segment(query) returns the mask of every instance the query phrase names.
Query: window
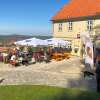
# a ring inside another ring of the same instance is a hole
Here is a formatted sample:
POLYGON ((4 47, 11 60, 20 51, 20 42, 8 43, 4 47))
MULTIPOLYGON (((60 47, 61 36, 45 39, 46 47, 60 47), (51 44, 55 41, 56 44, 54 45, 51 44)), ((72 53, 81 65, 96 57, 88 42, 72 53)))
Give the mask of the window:
POLYGON ((58 30, 59 31, 61 32, 62 30, 62 23, 59 23, 58 30))
POLYGON ((72 31, 73 27, 73 23, 72 22, 68 22, 68 30, 71 31, 72 31))
POLYGON ((87 23, 87 30, 91 31, 93 28, 93 20, 88 20, 87 23))
POLYGON ((77 39, 80 39, 80 34, 77 34, 77 39))

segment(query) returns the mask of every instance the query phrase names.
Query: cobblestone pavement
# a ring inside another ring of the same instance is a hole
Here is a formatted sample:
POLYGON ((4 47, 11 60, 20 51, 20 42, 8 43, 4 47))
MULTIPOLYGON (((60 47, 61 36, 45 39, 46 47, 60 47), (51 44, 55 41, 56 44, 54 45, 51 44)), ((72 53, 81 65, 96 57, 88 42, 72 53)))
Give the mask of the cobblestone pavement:
POLYGON ((79 58, 78 57, 74 57, 68 60, 60 61, 59 62, 53 61, 47 64, 45 63, 39 63, 32 65, 26 66, 14 67, 7 65, 3 66, 0 66, 0 77, 4 79, 0 84, 3 85, 19 85, 26 84, 45 85, 56 86, 63 87, 82 88, 86 89, 90 89, 94 90, 96 89, 96 85, 95 78, 94 76, 93 79, 88 80, 84 79, 82 71, 84 67, 80 62, 79 58))

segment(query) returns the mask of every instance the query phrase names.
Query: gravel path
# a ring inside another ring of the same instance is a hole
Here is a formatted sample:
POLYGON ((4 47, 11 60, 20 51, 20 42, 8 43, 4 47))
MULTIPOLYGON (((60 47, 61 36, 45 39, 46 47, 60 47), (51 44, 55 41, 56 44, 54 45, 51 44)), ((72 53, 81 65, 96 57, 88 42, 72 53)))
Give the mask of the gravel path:
POLYGON ((0 77, 4 79, 1 83, 1 85, 15 85, 28 84, 45 85, 55 86, 64 87, 76 87, 80 88, 89 89, 95 90, 96 88, 95 76, 93 79, 89 80, 84 79, 83 75, 82 70, 84 67, 84 66, 80 64, 80 61, 78 57, 74 57, 68 60, 60 61, 59 62, 53 61, 47 64, 45 63, 39 63, 32 65, 27 66, 13 67, 9 65, 0 64, 0 77))

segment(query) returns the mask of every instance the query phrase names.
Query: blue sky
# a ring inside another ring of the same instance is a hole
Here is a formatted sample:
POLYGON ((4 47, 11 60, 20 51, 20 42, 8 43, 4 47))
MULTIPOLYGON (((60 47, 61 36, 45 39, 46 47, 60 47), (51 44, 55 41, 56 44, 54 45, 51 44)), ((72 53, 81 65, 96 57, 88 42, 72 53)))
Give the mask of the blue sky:
POLYGON ((60 8, 70 0, 0 0, 0 34, 32 34, 30 33, 35 34, 33 33, 40 34, 38 33, 46 34, 51 33, 51 22, 50 20, 53 15, 55 15, 56 12, 59 11, 60 8))

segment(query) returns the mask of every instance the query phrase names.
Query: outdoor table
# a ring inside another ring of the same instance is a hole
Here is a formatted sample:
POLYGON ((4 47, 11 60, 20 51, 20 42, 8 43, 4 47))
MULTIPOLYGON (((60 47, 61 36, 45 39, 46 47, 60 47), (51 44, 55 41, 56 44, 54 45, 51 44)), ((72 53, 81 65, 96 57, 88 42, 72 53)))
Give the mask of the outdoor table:
POLYGON ((53 53, 52 56, 52 58, 58 61, 62 60, 63 58, 63 54, 61 53, 53 53))
POLYGON ((71 54, 69 53, 64 53, 64 55, 65 59, 69 59, 71 54))

